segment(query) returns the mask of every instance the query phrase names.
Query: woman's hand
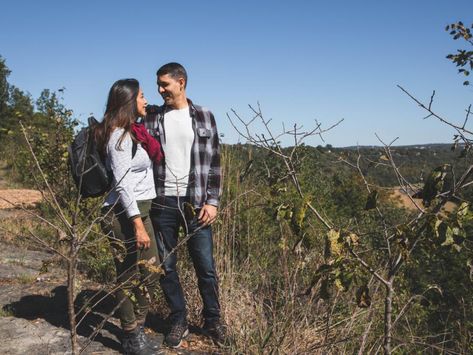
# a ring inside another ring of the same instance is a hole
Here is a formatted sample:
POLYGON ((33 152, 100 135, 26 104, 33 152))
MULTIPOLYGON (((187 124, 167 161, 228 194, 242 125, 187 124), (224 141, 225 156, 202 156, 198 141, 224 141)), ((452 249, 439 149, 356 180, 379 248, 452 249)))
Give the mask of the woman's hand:
POLYGON ((150 238, 144 226, 142 219, 138 216, 132 220, 134 227, 136 241, 136 245, 138 249, 148 249, 150 246, 150 238))

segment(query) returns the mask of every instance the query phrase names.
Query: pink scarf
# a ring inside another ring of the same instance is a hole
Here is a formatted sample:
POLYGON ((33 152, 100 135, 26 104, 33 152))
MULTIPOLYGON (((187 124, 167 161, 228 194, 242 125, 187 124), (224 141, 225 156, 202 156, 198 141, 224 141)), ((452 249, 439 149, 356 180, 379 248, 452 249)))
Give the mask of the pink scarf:
POLYGON ((136 139, 140 141, 142 146, 147 152, 151 160, 155 163, 159 163, 162 159, 163 155, 160 143, 150 135, 143 124, 133 123, 131 127, 136 139))

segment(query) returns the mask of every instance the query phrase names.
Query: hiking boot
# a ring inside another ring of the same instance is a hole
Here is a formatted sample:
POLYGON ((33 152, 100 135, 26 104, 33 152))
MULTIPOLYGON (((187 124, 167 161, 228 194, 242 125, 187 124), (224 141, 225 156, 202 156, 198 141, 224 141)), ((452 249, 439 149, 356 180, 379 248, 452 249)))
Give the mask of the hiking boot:
POLYGON ((129 355, 154 355, 156 351, 152 349, 144 342, 144 338, 141 334, 141 327, 137 326, 134 330, 130 331, 124 331, 121 341, 122 346, 124 351, 124 354, 129 355))
POLYGON ((229 339, 227 335, 227 331, 226 326, 222 324, 220 320, 215 320, 213 321, 205 321, 203 329, 204 334, 211 338, 216 345, 223 346, 227 346, 229 343, 229 339))
POLYGON ((139 325, 140 331, 139 335, 140 337, 142 342, 145 343, 148 348, 156 352, 159 350, 160 350, 161 345, 159 341, 153 337, 151 337, 145 334, 143 325, 141 325, 140 327, 139 325))
POLYGON ((183 321, 185 322, 177 322, 172 324, 170 332, 166 335, 165 339, 165 343, 169 346, 174 348, 178 348, 182 343, 182 339, 186 337, 189 333, 187 322, 183 321))

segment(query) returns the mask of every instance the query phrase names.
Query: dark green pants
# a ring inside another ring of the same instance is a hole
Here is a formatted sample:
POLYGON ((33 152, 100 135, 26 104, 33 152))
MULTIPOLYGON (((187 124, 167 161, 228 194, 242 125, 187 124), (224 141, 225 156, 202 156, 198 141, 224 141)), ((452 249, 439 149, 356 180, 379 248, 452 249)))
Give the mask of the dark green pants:
POLYGON ((144 323, 159 277, 159 259, 152 226, 149 216, 149 211, 151 207, 151 200, 138 201, 138 207, 144 224, 151 241, 150 249, 143 250, 137 249, 133 225, 121 207, 117 204, 109 214, 110 207, 103 208, 102 212, 105 217, 102 223, 102 229, 107 236, 112 247, 117 276, 117 290, 115 294, 117 301, 121 303, 118 313, 123 330, 132 330, 138 325, 144 323))

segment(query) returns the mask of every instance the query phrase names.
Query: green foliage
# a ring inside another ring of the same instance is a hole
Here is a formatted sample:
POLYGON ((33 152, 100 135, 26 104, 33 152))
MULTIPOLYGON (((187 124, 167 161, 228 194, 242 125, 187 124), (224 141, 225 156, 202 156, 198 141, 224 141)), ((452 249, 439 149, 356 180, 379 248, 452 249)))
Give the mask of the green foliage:
POLYGON ((369 289, 367 285, 362 285, 357 289, 356 294, 356 301, 357 305, 361 308, 366 308, 370 306, 371 304, 371 297, 369 291, 369 289))
POLYGON ((473 302, 471 296, 473 289, 469 261, 473 255, 471 251, 472 243, 471 238, 463 244, 467 247, 457 250, 447 243, 436 244, 436 252, 430 252, 425 249, 418 249, 412 257, 418 262, 412 262, 408 264, 403 281, 411 294, 423 294, 423 298, 419 302, 424 316, 419 320, 423 324, 416 324, 418 331, 427 334, 440 334, 444 329, 449 329, 446 339, 448 343, 447 347, 462 349, 461 343, 467 340, 473 329, 473 302), (425 290, 429 290, 434 284, 436 290, 430 291, 424 294, 425 290))
MULTIPOLYGON (((446 58, 450 60, 458 67, 460 67, 457 71, 465 76, 469 76, 472 69, 473 71, 473 51, 465 49, 458 49, 456 54, 449 54, 446 58)), ((473 24, 471 24, 470 28, 460 21, 446 26, 445 30, 452 36, 454 40, 462 39, 470 45, 473 45, 471 30, 473 28, 473 24)), ((467 80, 462 84, 467 85, 471 84, 467 80)))
POLYGON ((10 72, 6 66, 4 60, 0 58, 0 138, 3 144, 0 148, 1 158, 11 166, 16 180, 29 185, 41 183, 41 179, 35 179, 38 173, 34 168, 35 164, 25 140, 19 121, 24 125, 34 153, 49 182, 59 196, 64 196, 71 192, 70 179, 67 163, 67 148, 72 139, 77 122, 73 117, 72 111, 65 108, 57 94, 46 89, 41 94, 37 101, 35 111, 32 98, 19 89, 8 83, 7 78, 10 72))
POLYGON ((10 73, 11 73, 7 66, 5 62, 5 59, 0 56, 0 117, 4 118, 3 117, 3 116, 7 109, 7 104, 9 100, 9 85, 7 79, 10 73))
POLYGON ((306 198, 307 199, 299 199, 293 208, 291 215, 291 227, 293 231, 296 235, 300 236, 303 227, 306 214, 310 200, 306 198))
POLYGON ((376 208, 377 201, 378 195, 378 191, 376 190, 374 190, 369 193, 365 207, 365 210, 370 210, 376 208))
POLYGON ((330 195, 331 211, 335 216, 337 222, 352 217, 358 217, 363 209, 365 197, 364 192, 364 187, 359 177, 350 171, 345 171, 341 172, 339 171, 332 176, 331 183, 333 184, 330 189, 330 195))
MULTIPOLYGON (((408 146, 391 147, 391 155, 401 174, 408 181, 413 184, 419 184, 424 183, 431 171, 442 166, 447 162, 450 166, 449 171, 459 172, 465 170, 468 166, 468 160, 470 153, 468 153, 468 147, 463 144, 458 143, 453 145, 447 144, 439 144, 408 146)), ((361 154, 360 167, 363 173, 370 183, 378 186, 391 187, 399 185, 399 182, 393 172, 391 165, 383 159, 384 151, 382 147, 360 147, 356 149, 346 148, 333 148, 333 154, 341 156, 351 163, 356 164, 358 158, 358 154, 361 154)), ((339 164, 339 170, 345 175, 350 171, 347 167, 339 164)), ((444 188, 448 188, 451 179, 451 175, 446 177, 444 188)))
POLYGON ((102 283, 109 283, 114 281, 116 276, 115 267, 111 250, 111 247, 108 241, 102 234, 100 230, 98 230, 94 233, 93 233, 87 242, 87 246, 81 249, 80 254, 80 261, 81 259, 80 269, 92 280, 102 283))
POLYGON ((443 166, 435 168, 428 176, 425 181, 424 186, 422 190, 421 195, 424 205, 428 207, 437 196, 439 193, 443 192, 445 180, 446 177, 451 168, 449 164, 444 164, 443 166))

